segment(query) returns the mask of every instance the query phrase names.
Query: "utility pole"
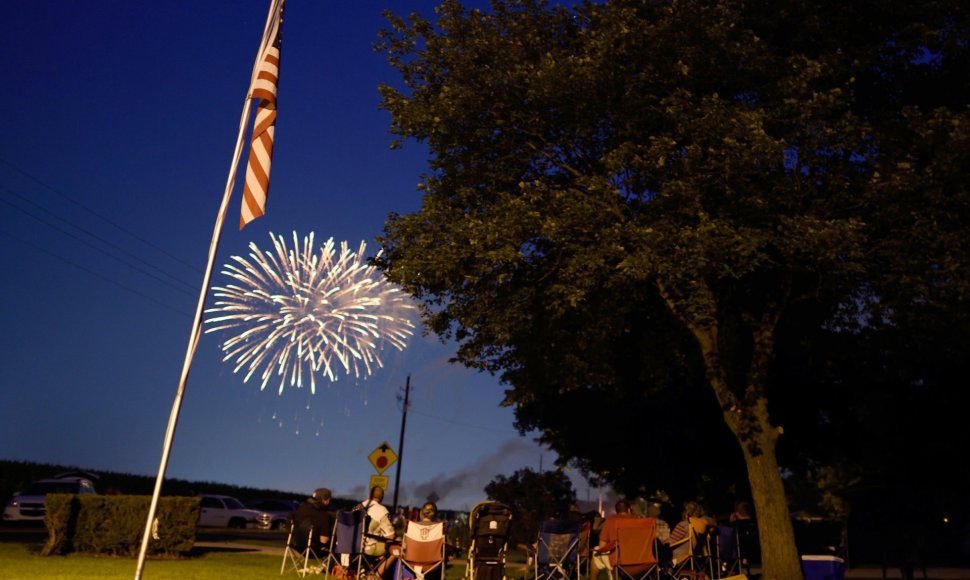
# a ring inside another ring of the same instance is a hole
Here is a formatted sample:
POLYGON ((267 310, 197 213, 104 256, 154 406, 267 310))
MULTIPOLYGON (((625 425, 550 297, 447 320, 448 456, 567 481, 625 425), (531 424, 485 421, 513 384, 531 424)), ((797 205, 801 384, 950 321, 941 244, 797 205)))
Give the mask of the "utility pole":
POLYGON ((403 403, 402 418, 398 450, 398 457, 395 480, 395 487, 393 499, 393 506, 391 513, 396 515, 398 504, 401 468, 403 461, 404 438, 407 414, 409 407, 410 375, 408 375, 406 381, 405 391, 403 403))

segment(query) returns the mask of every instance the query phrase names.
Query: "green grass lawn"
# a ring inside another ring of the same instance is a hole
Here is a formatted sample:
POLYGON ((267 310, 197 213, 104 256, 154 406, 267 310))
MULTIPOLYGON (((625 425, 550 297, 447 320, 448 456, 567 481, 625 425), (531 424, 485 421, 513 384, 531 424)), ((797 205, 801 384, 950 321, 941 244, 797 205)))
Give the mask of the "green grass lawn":
MULTIPOLYGON (((135 576, 136 558, 95 557, 76 554, 65 556, 39 556, 34 546, 18 543, 0 543, 0 577, 13 580, 41 579, 45 580, 130 579, 135 576)), ((147 560, 142 574, 145 580, 183 580, 187 578, 198 580, 230 579, 235 580, 263 579, 279 573, 281 558, 267 554, 213 552, 196 557, 180 560, 147 560)))
MULTIPOLYGON (((137 562, 135 558, 101 557, 74 554, 66 556, 42 556, 38 554, 39 545, 27 543, 1 542, 0 547, 0 578, 7 580, 85 580, 89 579, 110 580, 133 579, 137 562)), ((279 577, 282 558, 282 546, 279 555, 248 552, 211 552, 181 560, 147 560, 143 572, 143 580, 214 580, 218 579, 251 580, 279 577)), ((465 562, 461 560, 451 563, 446 574, 446 580, 459 580, 465 571, 465 562)), ((510 563, 507 571, 510 577, 519 578, 524 576, 524 566, 520 563, 510 563)), ((297 577, 295 573, 288 573, 286 577, 297 577)))

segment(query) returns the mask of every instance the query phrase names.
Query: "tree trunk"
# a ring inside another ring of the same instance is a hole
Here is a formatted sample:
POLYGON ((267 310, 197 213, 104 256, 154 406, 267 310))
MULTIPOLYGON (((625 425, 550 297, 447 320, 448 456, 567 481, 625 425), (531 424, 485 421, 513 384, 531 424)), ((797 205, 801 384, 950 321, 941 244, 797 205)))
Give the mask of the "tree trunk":
POLYGON ((741 446, 746 466, 757 518, 762 555, 762 579, 767 580, 802 580, 803 574, 794 539, 794 533, 783 482, 777 461, 776 443, 781 431, 771 424, 766 400, 764 396, 763 380, 771 353, 771 325, 764 325, 755 337, 755 354, 752 358, 745 398, 739 400, 728 387, 718 348, 716 325, 691 328, 697 339, 705 362, 707 377, 723 410, 725 421, 741 446))
POLYGON ((765 304, 761 319, 752 329, 753 348, 743 397, 739 398, 729 386, 719 347, 716 300, 709 287, 702 283, 691 285, 691 293, 695 306, 694 311, 685 309, 665 283, 658 279, 658 289, 670 308, 689 328, 697 341, 704 361, 706 376, 721 407, 725 421, 740 445, 744 456, 755 509, 762 553, 762 580, 803 580, 800 559, 797 552, 785 489, 777 461, 776 443, 781 431, 771 424, 764 387, 770 360, 774 355, 774 330, 781 312, 777 304, 765 304), (695 308, 698 303, 708 308, 695 308))
POLYGON ((767 580, 801 580, 803 575, 794 539, 794 531, 787 503, 783 482, 778 466, 775 447, 776 436, 770 435, 759 437, 757 452, 752 452, 748 444, 741 442, 757 518, 762 557, 762 579, 767 580))

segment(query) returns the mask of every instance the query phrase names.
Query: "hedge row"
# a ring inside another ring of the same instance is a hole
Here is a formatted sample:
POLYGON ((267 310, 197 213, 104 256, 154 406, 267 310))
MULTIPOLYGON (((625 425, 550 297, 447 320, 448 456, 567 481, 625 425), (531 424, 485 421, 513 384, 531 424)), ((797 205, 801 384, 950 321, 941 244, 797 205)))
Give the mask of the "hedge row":
MULTIPOLYGON (((46 498, 46 523, 49 539, 41 551, 45 555, 79 552, 110 555, 135 556, 139 553, 151 496, 126 496, 49 494, 46 498)), ((194 545, 200 510, 199 497, 161 497, 156 512, 156 521, 148 548, 148 555, 178 557, 187 555, 194 545)))

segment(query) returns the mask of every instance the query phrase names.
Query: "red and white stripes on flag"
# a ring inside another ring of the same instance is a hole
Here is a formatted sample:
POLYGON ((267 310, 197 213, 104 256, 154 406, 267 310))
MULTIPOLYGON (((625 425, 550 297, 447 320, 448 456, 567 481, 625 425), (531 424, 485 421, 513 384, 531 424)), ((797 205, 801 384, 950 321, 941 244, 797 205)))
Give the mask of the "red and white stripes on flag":
POLYGON ((259 59, 259 67, 253 83, 250 98, 259 100, 256 113, 245 180, 240 219, 240 230, 253 220, 264 215, 268 192, 277 109, 277 89, 279 73, 283 5, 282 1, 269 35, 259 59))

